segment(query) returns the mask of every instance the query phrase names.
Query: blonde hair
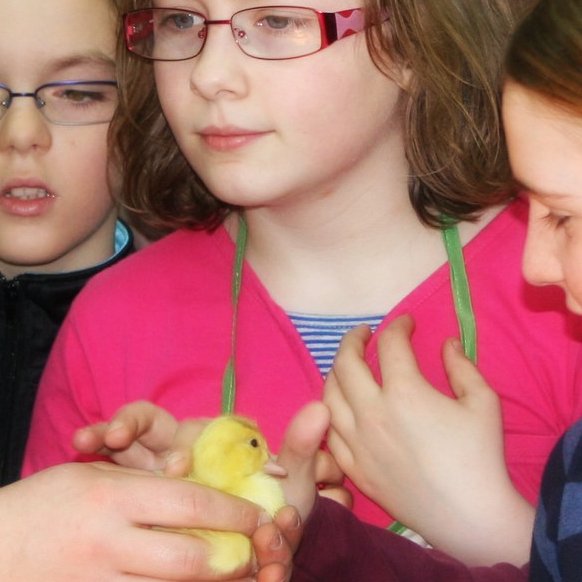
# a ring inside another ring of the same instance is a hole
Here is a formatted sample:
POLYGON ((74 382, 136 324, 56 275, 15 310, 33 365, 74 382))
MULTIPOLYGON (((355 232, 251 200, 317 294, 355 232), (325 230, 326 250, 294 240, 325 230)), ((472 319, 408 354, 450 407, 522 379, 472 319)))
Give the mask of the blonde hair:
MULTIPOLYGON (((396 78, 401 67, 410 68, 412 80, 404 94, 406 153, 410 168, 410 198, 419 218, 427 224, 439 226, 444 215, 455 220, 471 220, 486 206, 507 200, 513 194, 509 191, 510 175, 499 112, 502 61, 510 35, 526 0, 368 0, 365 5, 369 23, 387 22, 366 29, 370 54, 381 71, 396 78)), ((219 225, 232 207, 218 200, 211 194, 180 152, 163 116, 155 89, 151 64, 128 55, 120 44, 120 66, 121 102, 119 114, 111 125, 117 153, 125 163, 124 201, 142 228, 151 234, 181 227, 212 229, 219 225)), ((151 6, 148 0, 120 0, 122 12, 151 6)))

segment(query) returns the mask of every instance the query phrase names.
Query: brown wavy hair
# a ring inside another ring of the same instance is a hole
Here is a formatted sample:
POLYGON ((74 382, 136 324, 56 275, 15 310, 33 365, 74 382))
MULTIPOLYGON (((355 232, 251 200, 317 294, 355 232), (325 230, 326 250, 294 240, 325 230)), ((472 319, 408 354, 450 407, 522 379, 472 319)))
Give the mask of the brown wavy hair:
MULTIPOLYGON (((412 70, 412 81, 404 90, 406 156, 410 166, 410 198, 419 218, 429 225, 440 226, 443 214, 455 220, 473 220, 486 206, 507 201, 512 194, 509 167, 501 124, 499 108, 503 58, 512 31, 523 10, 532 0, 366 0, 367 22, 377 23, 389 18, 383 26, 370 26, 366 32, 370 54, 381 71, 397 79, 402 66, 412 70)), ((124 203, 139 228, 151 237, 181 227, 213 229, 234 208, 213 197, 182 155, 165 120, 156 94, 151 64, 127 54, 120 37, 119 72, 121 91, 119 112, 110 127, 114 149, 124 168, 124 203)), ((121 12, 150 6, 150 0, 119 0, 121 12)))
MULTIPOLYGON (((222 202, 212 195, 181 153, 161 109, 154 81, 152 63, 134 56, 125 50, 123 34, 121 29, 118 41, 118 57, 119 107, 110 127, 110 142, 114 154, 123 172, 122 204, 129 222, 148 238, 153 240, 177 228, 212 229, 220 225, 227 214, 233 207, 222 202)), ((121 14, 133 9, 151 7, 151 0, 116 0, 121 14)))
POLYGON ((506 62, 506 68, 508 76, 524 87, 578 115, 582 115, 582 3, 578 0, 541 0, 524 19, 518 28, 508 50, 506 62))

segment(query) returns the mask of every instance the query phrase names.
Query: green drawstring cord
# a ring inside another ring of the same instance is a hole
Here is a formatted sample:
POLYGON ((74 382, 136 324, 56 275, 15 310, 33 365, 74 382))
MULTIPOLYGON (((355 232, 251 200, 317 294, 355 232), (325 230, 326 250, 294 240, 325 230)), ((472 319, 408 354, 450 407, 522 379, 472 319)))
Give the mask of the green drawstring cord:
MULTIPOLYGON (((450 267, 451 286, 457 319, 464 351, 467 357, 476 364, 477 356, 476 324, 471 299, 462 248, 456 223, 441 229, 450 267)), ((248 233, 247 225, 243 217, 239 215, 239 227, 236 240, 235 259, 233 267, 231 297, 233 311, 231 335, 231 354, 225 369, 222 384, 222 397, 221 406, 222 414, 232 414, 235 408, 236 388, 235 359, 237 329, 238 307, 242 281, 242 272, 248 233)), ((403 534, 409 529, 399 522, 395 522, 387 528, 398 534, 403 534)))
MULTIPOLYGON (((461 340, 465 355, 475 364, 477 360, 477 347, 476 324, 471 300, 470 291, 460 239, 456 223, 442 229, 442 234, 448 257, 450 269, 451 287, 461 340)), ((409 529, 400 522, 396 521, 387 528, 391 531, 401 535, 409 529)))
POLYGON ((465 355, 475 364, 477 363, 477 345, 476 322, 473 310, 469 286, 458 228, 454 225, 443 229, 442 233, 446 248, 451 272, 451 284, 456 314, 461 336, 461 340, 465 355))
POLYGON ((221 406, 222 414, 231 414, 234 412, 236 393, 235 356, 236 348, 237 324, 239 299, 242 282, 242 272, 248 233, 248 229, 245 221, 241 214, 239 215, 238 228, 232 278, 231 297, 233 312, 231 334, 231 354, 224 373, 222 384, 222 393, 221 406))

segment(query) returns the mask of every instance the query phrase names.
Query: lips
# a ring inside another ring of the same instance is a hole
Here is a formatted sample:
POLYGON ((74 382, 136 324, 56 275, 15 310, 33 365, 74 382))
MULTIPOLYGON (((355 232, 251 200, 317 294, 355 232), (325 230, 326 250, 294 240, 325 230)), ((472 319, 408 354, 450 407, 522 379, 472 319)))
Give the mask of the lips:
POLYGON ((209 126, 204 129, 199 133, 204 136, 225 136, 223 137, 234 136, 247 135, 251 134, 262 133, 262 132, 231 125, 226 126, 209 126))
POLYGON ((57 196, 53 193, 41 182, 21 181, 14 181, 6 184, 0 191, 0 209, 3 215, 10 215, 15 217, 30 218, 43 216, 51 209, 56 201, 57 196))
POLYGON ((48 197, 54 197, 54 195, 43 188, 33 187, 16 187, 5 190, 3 194, 7 197, 25 201, 32 200, 36 200, 48 197))
POLYGON ((211 149, 218 151, 225 151, 237 149, 247 145, 266 135, 270 132, 252 130, 235 127, 209 127, 201 131, 200 135, 206 145, 211 149))

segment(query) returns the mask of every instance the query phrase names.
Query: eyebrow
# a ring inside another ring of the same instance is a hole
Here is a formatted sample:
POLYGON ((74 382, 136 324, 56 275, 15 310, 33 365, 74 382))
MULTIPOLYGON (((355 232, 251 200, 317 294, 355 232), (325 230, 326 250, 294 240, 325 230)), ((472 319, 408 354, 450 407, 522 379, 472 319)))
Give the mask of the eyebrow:
POLYGON ((115 68, 115 63, 114 59, 106 54, 98 51, 87 53, 69 55, 65 57, 57 59, 51 63, 49 69, 52 74, 71 68, 86 66, 91 66, 111 68, 115 68))
POLYGON ((534 191, 534 189, 532 188, 527 184, 521 180, 514 176, 513 177, 513 182, 516 188, 520 191, 524 190, 529 191, 534 191))
POLYGON ((544 191, 532 187, 520 180, 514 177, 513 180, 516 187, 519 191, 526 191, 529 193, 542 197, 550 197, 557 200, 561 200, 571 198, 572 196, 568 194, 554 192, 544 191))

